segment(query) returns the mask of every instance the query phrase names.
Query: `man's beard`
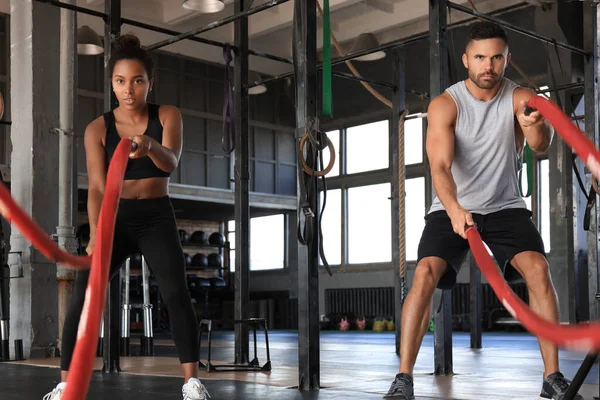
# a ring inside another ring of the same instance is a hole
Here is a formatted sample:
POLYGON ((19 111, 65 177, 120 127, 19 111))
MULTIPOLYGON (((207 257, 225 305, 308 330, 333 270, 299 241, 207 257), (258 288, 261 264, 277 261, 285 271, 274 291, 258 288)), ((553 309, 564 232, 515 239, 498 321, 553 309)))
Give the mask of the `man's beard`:
POLYGON ((494 79, 490 80, 487 80, 481 79, 473 74, 469 72, 469 77, 472 82, 478 87, 481 89, 491 89, 495 87, 499 82, 502 78, 502 73, 501 75, 497 75, 493 73, 491 74, 483 74, 479 76, 483 76, 487 75, 492 77, 494 79))

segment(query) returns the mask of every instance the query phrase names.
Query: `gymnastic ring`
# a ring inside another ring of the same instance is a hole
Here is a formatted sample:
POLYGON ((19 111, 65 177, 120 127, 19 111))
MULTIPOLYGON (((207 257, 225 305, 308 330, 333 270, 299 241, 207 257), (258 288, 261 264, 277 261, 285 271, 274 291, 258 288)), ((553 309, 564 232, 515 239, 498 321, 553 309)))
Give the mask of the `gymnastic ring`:
POLYGON ((315 171, 309 167, 303 155, 304 147, 308 139, 308 135, 306 132, 302 137, 299 144, 301 165, 305 173, 319 177, 324 176, 329 173, 332 169, 334 165, 336 157, 335 156, 335 149, 332 142, 327 138, 328 143, 327 144, 330 154, 330 160, 328 166, 322 171, 315 171))

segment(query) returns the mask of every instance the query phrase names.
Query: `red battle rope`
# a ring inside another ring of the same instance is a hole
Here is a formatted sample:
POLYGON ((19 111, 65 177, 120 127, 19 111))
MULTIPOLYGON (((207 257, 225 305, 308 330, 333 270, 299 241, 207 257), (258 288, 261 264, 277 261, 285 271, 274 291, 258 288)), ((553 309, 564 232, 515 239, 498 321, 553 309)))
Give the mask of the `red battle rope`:
POLYGON ((62 400, 85 400, 89 387, 100 329, 100 322, 103 312, 109 276, 109 272, 113 246, 113 241, 117 211, 129 154, 132 149, 132 141, 122 139, 116 149, 108 169, 105 192, 102 203, 96 233, 95 250, 92 254, 92 264, 74 352, 69 371, 66 388, 62 400))
POLYGON ((31 241, 32 245, 38 249, 47 259, 72 269, 89 269, 91 258, 88 256, 77 256, 67 252, 58 247, 55 243, 27 214, 15 201, 8 190, 4 185, 0 185, 0 212, 9 223, 16 225, 23 235, 31 241))
MULTIPOLYGON (((469 226, 466 231, 468 241, 476 262, 500 301, 513 317, 520 321, 526 329, 536 336, 550 341, 558 346, 570 349, 596 352, 600 351, 600 326, 598 322, 592 324, 562 325, 545 320, 532 311, 513 291, 501 275, 496 265, 488 253, 475 227, 469 226)), ((533 96, 528 103, 529 107, 537 110, 551 123, 555 130, 586 164, 596 179, 600 178, 600 154, 593 144, 562 110, 546 99, 539 96, 533 96)))

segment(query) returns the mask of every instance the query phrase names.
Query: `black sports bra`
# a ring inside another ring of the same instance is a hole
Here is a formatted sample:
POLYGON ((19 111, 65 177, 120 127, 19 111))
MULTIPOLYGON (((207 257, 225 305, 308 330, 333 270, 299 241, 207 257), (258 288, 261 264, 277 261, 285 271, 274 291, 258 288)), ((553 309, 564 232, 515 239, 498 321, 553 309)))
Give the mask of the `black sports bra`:
MULTIPOLYGON (((170 173, 159 169, 149 157, 145 157, 134 159, 129 158, 124 179, 129 180, 141 179, 155 177, 169 177, 170 173)), ((111 111, 104 114, 106 129, 105 145, 107 165, 108 165, 121 138, 118 133, 116 127, 114 113, 111 111)), ((148 104, 148 123, 147 128, 144 134, 153 138, 160 143, 162 143, 163 129, 162 125, 159 119, 159 105, 152 104, 148 104)))

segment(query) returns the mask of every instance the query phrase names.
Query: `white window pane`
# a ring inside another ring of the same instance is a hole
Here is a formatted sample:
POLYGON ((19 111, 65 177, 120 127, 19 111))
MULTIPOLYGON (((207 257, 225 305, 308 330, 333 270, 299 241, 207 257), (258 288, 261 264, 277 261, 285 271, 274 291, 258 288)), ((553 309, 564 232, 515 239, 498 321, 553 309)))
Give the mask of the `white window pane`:
POLYGON ((406 120, 404 124, 404 148, 405 164, 407 165, 421 163, 423 162, 423 122, 422 118, 413 118, 415 119, 406 120))
POLYGON ((261 270, 280 269, 284 268, 284 214, 252 218, 250 222, 250 269, 253 271, 261 270))
MULTIPOLYGON (((335 150, 335 161, 332 170, 326 176, 329 177, 339 176, 339 172, 340 170, 339 165, 340 151, 339 147, 340 139, 340 135, 339 130, 335 131, 327 132, 326 133, 329 139, 333 145, 335 150)), ((330 158, 329 150, 323 151, 323 162, 325 168, 329 164, 330 158)))
POLYGON ((348 242, 349 264, 363 263, 386 262, 391 261, 391 218, 390 183, 385 183, 348 189, 348 242))
POLYGON ((549 182, 549 160, 542 160, 540 163, 540 185, 541 199, 540 210, 541 214, 540 229, 546 252, 548 253, 551 247, 550 242, 550 206, 549 201, 550 197, 549 182))
POLYGON ((232 232, 228 233, 228 240, 230 243, 230 247, 231 249, 235 249, 235 232, 232 232))
MULTIPOLYGON (((341 189, 327 191, 326 207, 321 221, 323 236, 323 244, 325 256, 329 264, 333 265, 337 265, 341 264, 342 239, 341 220, 341 189)), ((320 207, 322 207, 323 197, 323 192, 320 192, 320 207)), ((323 265, 322 260, 320 260, 320 264, 323 265)))
POLYGON ((235 220, 231 220, 229 221, 228 222, 228 231, 235 231, 235 220))
POLYGON ((347 173, 350 174, 380 169, 388 168, 389 164, 389 122, 387 120, 349 128, 346 131, 347 139, 346 149, 347 151, 347 173))
POLYGON ((230 253, 230 270, 231 272, 235 272, 235 250, 231 250, 230 253))
POLYGON ((425 225, 425 179, 421 177, 406 180, 405 185, 405 213, 406 261, 416 261, 417 257, 419 240, 425 225))

